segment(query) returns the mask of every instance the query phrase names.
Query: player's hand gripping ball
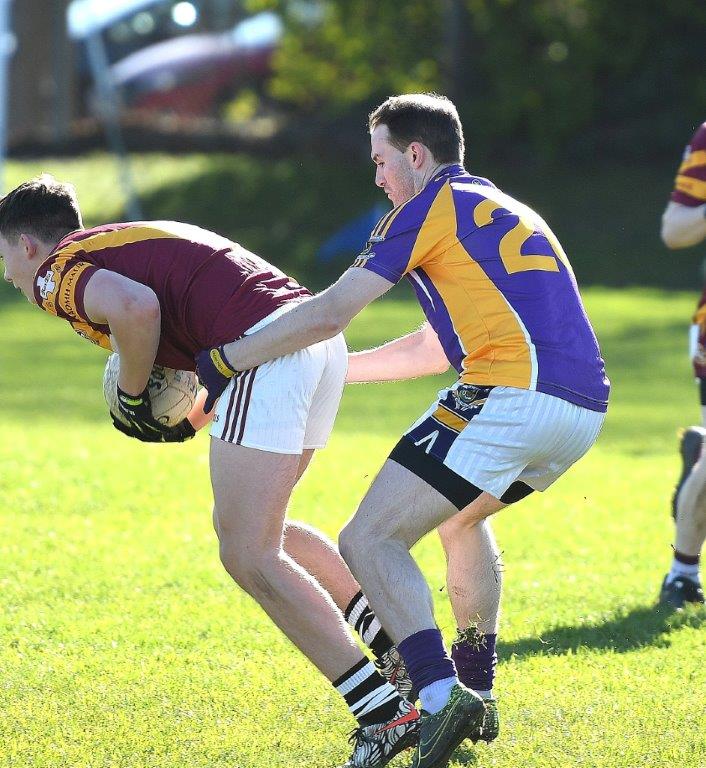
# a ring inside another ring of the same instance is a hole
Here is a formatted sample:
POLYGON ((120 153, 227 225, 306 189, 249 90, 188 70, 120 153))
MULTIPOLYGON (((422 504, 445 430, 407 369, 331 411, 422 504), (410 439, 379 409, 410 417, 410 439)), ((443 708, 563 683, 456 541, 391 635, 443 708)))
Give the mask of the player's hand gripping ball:
POLYGON ((129 436, 145 442, 181 442, 194 436, 196 432, 186 418, 173 427, 166 426, 153 417, 148 387, 138 395, 132 395, 125 392, 117 386, 118 415, 111 412, 114 426, 120 431, 129 436))
POLYGON ((145 442, 181 442, 194 436, 195 430, 186 417, 194 404, 197 388, 196 375, 190 372, 179 371, 161 366, 154 366, 145 390, 138 395, 131 395, 121 390, 117 384, 120 366, 118 354, 113 354, 108 359, 104 375, 104 394, 115 428, 127 435, 145 442))

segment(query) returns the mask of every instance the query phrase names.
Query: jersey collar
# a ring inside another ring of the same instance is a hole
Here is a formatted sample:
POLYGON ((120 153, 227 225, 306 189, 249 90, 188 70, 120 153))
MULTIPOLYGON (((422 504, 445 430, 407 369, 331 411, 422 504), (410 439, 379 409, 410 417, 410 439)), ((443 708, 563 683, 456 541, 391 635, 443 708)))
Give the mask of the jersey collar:
POLYGON ((438 171, 429 181, 436 181, 440 179, 466 172, 461 164, 452 164, 446 166, 438 171))

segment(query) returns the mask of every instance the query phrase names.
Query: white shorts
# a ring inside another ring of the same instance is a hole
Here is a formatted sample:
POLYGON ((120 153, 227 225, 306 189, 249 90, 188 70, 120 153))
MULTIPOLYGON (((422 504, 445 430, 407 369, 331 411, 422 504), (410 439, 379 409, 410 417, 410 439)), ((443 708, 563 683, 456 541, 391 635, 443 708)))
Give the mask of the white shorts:
POLYGON ((519 499, 533 490, 543 491, 554 482, 593 445, 603 425, 605 413, 596 412, 544 393, 508 387, 478 387, 458 382, 451 387, 440 391, 438 401, 408 430, 390 457, 417 474, 461 508, 478 496, 478 490, 487 492, 508 503, 519 499))
MULTIPOLYGON (((275 453, 290 454, 301 454, 302 450, 323 448, 332 430, 342 395, 347 367, 347 350, 343 334, 271 361, 234 377, 218 401, 210 432, 211 436, 232 443, 275 453)), ((275 318, 272 314, 247 332, 254 332, 275 318)))

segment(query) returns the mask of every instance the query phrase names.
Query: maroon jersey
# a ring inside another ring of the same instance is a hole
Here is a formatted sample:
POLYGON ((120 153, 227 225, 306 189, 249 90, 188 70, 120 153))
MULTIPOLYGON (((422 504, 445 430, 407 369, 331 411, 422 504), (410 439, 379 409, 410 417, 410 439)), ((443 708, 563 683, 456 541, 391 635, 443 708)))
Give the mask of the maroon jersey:
POLYGON ((275 267, 232 241, 195 226, 167 221, 110 224, 71 233, 61 240, 37 271, 34 286, 35 301, 45 310, 68 321, 76 332, 103 347, 110 349, 109 326, 93 323, 86 315, 83 298, 85 287, 91 276, 100 269, 110 270, 150 287, 158 297, 161 311, 161 334, 155 363, 178 369, 195 371, 194 355, 201 350, 235 340, 253 325, 283 305, 312 294, 275 267))
MULTIPOLYGON (((685 149, 681 165, 678 170, 671 196, 672 201, 688 207, 696 207, 706 203, 706 123, 703 123, 696 131, 685 149)), ((691 321, 699 327, 699 332, 696 353, 693 359, 694 370, 696 377, 706 379, 706 285, 698 303, 696 312, 691 321)))

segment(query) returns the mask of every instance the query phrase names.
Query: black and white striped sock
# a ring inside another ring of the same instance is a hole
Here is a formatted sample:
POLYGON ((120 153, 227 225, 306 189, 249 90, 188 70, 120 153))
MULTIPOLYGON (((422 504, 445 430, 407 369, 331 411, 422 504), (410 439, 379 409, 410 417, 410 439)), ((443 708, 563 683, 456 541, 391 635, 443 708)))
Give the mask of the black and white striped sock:
POLYGON ((360 590, 352 599, 344 613, 344 617, 348 624, 353 627, 366 645, 378 659, 393 646, 393 642, 382 627, 379 621, 370 607, 367 598, 360 590))
POLYGON ((384 680, 373 664, 368 659, 363 659, 339 678, 333 682, 333 686, 344 698, 351 712, 362 727, 378 723, 383 723, 393 719, 398 711, 401 699, 394 687, 384 680))

